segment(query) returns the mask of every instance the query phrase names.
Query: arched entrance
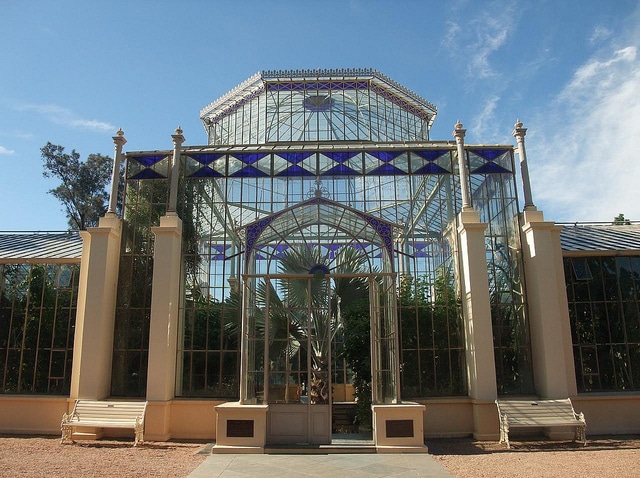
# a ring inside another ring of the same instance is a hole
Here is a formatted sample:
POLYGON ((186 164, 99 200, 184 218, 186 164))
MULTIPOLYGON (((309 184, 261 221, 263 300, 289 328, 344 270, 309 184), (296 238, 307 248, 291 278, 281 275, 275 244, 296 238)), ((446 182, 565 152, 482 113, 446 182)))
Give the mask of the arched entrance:
POLYGON ((341 309, 348 301, 359 300, 366 304, 371 326, 372 402, 382 404, 399 403, 398 335, 396 314, 395 281, 392 256, 395 225, 317 195, 311 199, 248 225, 239 232, 246 242, 244 255, 241 384, 241 405, 267 405, 266 443, 331 443, 333 340, 341 327, 341 309), (373 265, 383 263, 382 270, 373 265), (258 258, 263 266, 258 268, 258 258))

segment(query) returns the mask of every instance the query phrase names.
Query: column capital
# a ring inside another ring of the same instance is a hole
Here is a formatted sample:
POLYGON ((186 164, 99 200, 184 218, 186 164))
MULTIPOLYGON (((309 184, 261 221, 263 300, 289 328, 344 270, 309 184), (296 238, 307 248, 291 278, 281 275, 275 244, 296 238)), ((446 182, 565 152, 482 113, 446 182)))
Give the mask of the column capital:
POLYGON ((469 192, 469 181, 466 162, 464 152, 464 139, 466 131, 459 119, 454 127, 454 130, 452 134, 456 140, 458 159, 459 172, 461 183, 462 210, 465 211, 472 210, 469 192))
POLYGON ((458 120, 454 127, 454 130, 452 134, 453 137, 457 139, 455 140, 458 142, 464 141, 463 140, 466 134, 466 129, 463 129, 463 124, 458 120))
POLYGON ((533 201, 526 154, 524 138, 526 134, 527 129, 523 127, 522 122, 518 119, 515 124, 512 134, 515 137, 518 144, 517 151, 520 158, 521 171, 523 186, 524 197, 525 201, 524 210, 528 211, 531 210, 535 212, 536 208, 533 201))
POLYGON ((174 143, 174 146, 179 147, 180 147, 185 140, 185 138, 182 134, 182 130, 180 126, 179 125, 175 131, 175 134, 172 134, 171 136, 174 143))
POLYGON ((527 128, 523 128, 523 123, 518 119, 515 124, 514 127, 514 131, 513 129, 512 135, 518 139, 523 138, 526 134, 527 128))
POLYGON ((116 215, 118 189, 120 173, 122 148, 127 141, 124 136, 124 132, 120 127, 112 138, 114 145, 114 159, 111 178, 111 186, 108 206, 106 215, 116 215))
POLYGON ((124 131, 120 128, 119 128, 115 136, 111 137, 115 145, 118 146, 122 147, 127 141, 125 137, 124 136, 124 131))
POLYGON ((170 182, 170 190, 169 203, 167 213, 169 215, 176 212, 177 208, 177 197, 178 181, 179 165, 180 151, 182 144, 185 140, 185 138, 182 134, 182 130, 180 126, 178 126, 174 134, 171 135, 174 145, 171 165, 170 182))

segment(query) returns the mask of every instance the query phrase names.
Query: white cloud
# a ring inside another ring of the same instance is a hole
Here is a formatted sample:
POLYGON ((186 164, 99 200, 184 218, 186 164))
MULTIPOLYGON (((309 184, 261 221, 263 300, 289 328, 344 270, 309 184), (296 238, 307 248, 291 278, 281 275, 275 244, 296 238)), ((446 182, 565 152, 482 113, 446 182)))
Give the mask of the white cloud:
POLYGON ((79 117, 69 109, 53 104, 25 104, 17 108, 22 111, 33 111, 55 124, 73 128, 101 132, 115 131, 116 127, 109 123, 94 119, 90 119, 79 117))
POLYGON ((504 26, 503 19, 489 18, 485 16, 478 24, 475 34, 475 43, 468 45, 470 52, 469 75, 481 78, 490 78, 498 76, 498 73, 494 71, 489 59, 492 54, 500 49, 501 46, 506 42, 508 35, 508 31, 504 26))
POLYGON ((589 40, 590 43, 593 44, 599 43, 612 37, 613 35, 613 31, 606 27, 599 25, 595 27, 593 32, 589 40))
POLYGON ((483 108, 479 116, 474 119, 474 123, 470 132, 477 138, 485 138, 492 141, 495 139, 496 133, 495 129, 498 123, 495 120, 495 110, 501 98, 497 95, 493 95, 484 102, 483 108))
POLYGON ((550 48, 540 48, 538 51, 536 56, 523 62, 521 66, 517 69, 516 73, 519 78, 528 79, 536 77, 541 69, 549 65, 557 62, 557 59, 554 57, 550 48))
POLYGON ((11 155, 16 151, 8 149, 2 146, 0 146, 0 155, 11 155))
POLYGON ((491 56, 498 51, 507 41, 514 25, 515 7, 515 1, 509 0, 505 2, 497 2, 488 7, 482 9, 476 17, 462 16, 464 24, 448 21, 442 44, 449 49, 451 55, 467 67, 468 75, 473 78, 485 79, 500 76, 491 63, 491 56))
POLYGON ((442 41, 442 44, 446 47, 453 50, 457 48, 457 38, 461 32, 461 28, 457 22, 447 21, 446 24, 447 25, 446 32, 442 41))
POLYGON ((584 104, 583 102, 595 97, 608 95, 610 90, 615 89, 619 82, 624 80, 624 72, 625 66, 633 63, 637 56, 637 50, 635 46, 629 46, 613 52, 610 58, 604 60, 594 59, 590 60, 575 72, 571 81, 560 95, 560 99, 568 102, 584 104))
POLYGON ((640 65, 636 46, 630 44, 622 48, 610 48, 607 53, 592 58, 577 69, 544 118, 545 122, 535 142, 537 150, 531 151, 529 164, 532 169, 534 202, 552 205, 554 210, 552 220, 561 221, 611 221, 619 212, 633 220, 640 220, 640 205, 637 182, 640 175, 640 94, 640 65))

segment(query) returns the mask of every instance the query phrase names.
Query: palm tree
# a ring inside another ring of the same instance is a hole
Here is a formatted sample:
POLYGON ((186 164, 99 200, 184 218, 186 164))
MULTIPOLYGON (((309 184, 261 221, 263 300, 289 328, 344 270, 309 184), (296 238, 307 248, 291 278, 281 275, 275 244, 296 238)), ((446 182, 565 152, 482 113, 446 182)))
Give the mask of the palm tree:
POLYGON ((258 284, 256 297, 258 302, 265 304, 269 298, 269 330, 265 330, 264 311, 256 317, 256 325, 259 335, 268 336, 269 341, 270 357, 277 356, 293 359, 302 348, 308 355, 311 363, 309 391, 309 401, 314 404, 329 403, 328 377, 330 344, 342 328, 341 308, 347 303, 368 297, 368 287, 366 281, 355 276, 364 270, 366 258, 353 248, 347 247, 341 248, 335 260, 333 271, 324 265, 319 247, 292 247, 280 257, 278 272, 285 277, 274 282, 265 280, 258 284), (336 274, 348 274, 352 277, 339 277, 331 279, 331 284, 324 274, 329 272, 336 274), (314 274, 313 278, 309 281, 309 274, 314 274))

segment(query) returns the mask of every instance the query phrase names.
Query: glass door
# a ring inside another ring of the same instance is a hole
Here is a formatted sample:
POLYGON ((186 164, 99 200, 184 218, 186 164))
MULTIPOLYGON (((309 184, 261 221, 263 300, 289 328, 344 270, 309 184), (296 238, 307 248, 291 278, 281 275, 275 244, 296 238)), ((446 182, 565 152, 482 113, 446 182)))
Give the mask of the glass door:
POLYGON ((246 309, 247 319, 245 341, 247 376, 243 378, 244 387, 243 402, 269 404, 267 420, 267 443, 331 443, 331 339, 336 327, 337 314, 332 304, 332 282, 329 277, 301 276, 256 276, 245 280, 245 296, 251 297, 253 305, 246 309))
POLYGON ((331 307, 331 282, 330 278, 300 277, 265 278, 265 290, 268 300, 265 329, 268 333, 265 339, 265 350, 264 363, 269 365, 265 369, 264 379, 269 385, 265 399, 266 403, 307 403, 311 405, 330 404, 331 339, 336 319, 335 314, 331 307))

